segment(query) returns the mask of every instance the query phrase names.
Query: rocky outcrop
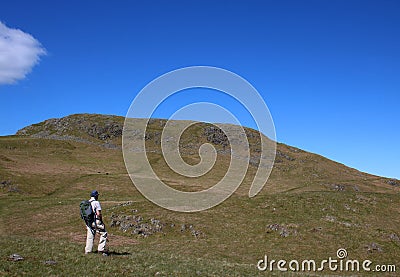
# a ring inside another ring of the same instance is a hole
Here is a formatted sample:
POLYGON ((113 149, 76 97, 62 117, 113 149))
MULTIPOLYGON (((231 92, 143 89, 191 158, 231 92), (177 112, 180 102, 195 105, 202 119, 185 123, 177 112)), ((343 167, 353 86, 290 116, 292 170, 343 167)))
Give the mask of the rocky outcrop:
POLYGON ((227 146, 229 143, 228 139, 224 132, 219 128, 214 126, 208 126, 204 128, 204 134, 206 137, 208 142, 218 145, 227 146))
POLYGON ((392 186, 399 187, 400 187, 400 181, 396 179, 391 179, 387 181, 388 184, 392 186))
MULTIPOLYGON (((154 218, 147 219, 138 213, 138 209, 134 209, 129 213, 118 213, 113 211, 110 217, 110 228, 116 228, 125 233, 128 233, 132 235, 143 237, 145 238, 159 233, 164 235, 171 232, 185 234, 187 233, 190 234, 196 238, 204 237, 204 233, 200 229, 195 228, 193 224, 180 224, 172 222, 164 222, 158 219, 154 218)), ((132 202, 126 202, 114 207, 114 208, 119 209, 119 207, 123 207, 128 206, 132 204, 132 202)))
POLYGON ((0 190, 4 190, 8 192, 17 193, 21 192, 19 188, 18 189, 18 185, 14 184, 11 180, 5 180, 0 182, 0 190))
POLYGON ((81 115, 73 115, 61 118, 47 120, 38 124, 31 125, 20 130, 15 135, 28 136, 36 138, 40 138, 60 140, 67 140, 100 145, 109 148, 119 148, 116 141, 120 140, 122 136, 123 124, 124 118, 115 116, 79 114, 81 115))

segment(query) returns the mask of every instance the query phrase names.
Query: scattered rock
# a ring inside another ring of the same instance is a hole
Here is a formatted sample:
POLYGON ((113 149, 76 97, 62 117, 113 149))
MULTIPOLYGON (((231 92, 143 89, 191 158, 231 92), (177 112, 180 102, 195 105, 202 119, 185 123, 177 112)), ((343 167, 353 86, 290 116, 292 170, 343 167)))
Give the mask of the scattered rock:
POLYGON ((350 227, 354 226, 355 227, 359 227, 359 225, 358 224, 354 224, 349 222, 342 221, 338 221, 336 217, 335 216, 327 215, 323 218, 323 219, 329 222, 330 222, 342 225, 346 227, 350 227))
POLYGON ((20 191, 18 187, 19 186, 13 185, 15 186, 9 186, 8 191, 9 192, 16 193, 20 192, 20 191))
POLYGON ((400 242, 400 238, 397 234, 393 233, 389 235, 389 238, 393 241, 395 241, 400 242))
POLYGON ((202 234, 202 232, 198 230, 193 230, 195 229, 191 230, 191 234, 197 238, 199 238, 202 234))
POLYGON ((334 189, 337 191, 345 191, 345 187, 346 188, 344 185, 336 184, 335 186, 334 184, 334 189))
POLYGON ((289 231, 286 229, 282 229, 280 232, 280 236, 284 237, 288 237, 289 235, 289 231))
POLYGON ((269 233, 274 232, 278 232, 281 237, 287 237, 292 234, 295 235, 297 235, 297 231, 298 225, 294 224, 290 224, 286 225, 282 224, 271 224, 267 226, 267 228, 266 232, 269 233))
POLYGON ((315 227, 311 229, 311 232, 318 232, 322 231, 322 227, 315 227))
POLYGON ((154 225, 146 223, 141 223, 143 224, 134 225, 130 225, 130 226, 133 230, 132 229, 131 234, 138 235, 140 235, 144 237, 147 237, 154 234, 162 231, 163 225, 154 225))
MULTIPOLYGON (((159 233, 165 234, 169 230, 173 229, 177 225, 174 223, 165 223, 160 220, 155 218, 150 218, 148 221, 139 215, 116 215, 113 213, 111 217, 110 227, 117 228, 124 232, 128 232, 133 235, 140 235, 144 237, 147 237, 154 234, 159 233)), ((191 224, 181 224, 180 232, 190 232, 194 237, 198 238, 204 236, 203 232, 197 229, 191 224)))
POLYGON ((391 179, 387 181, 388 184, 396 187, 400 187, 400 181, 396 179, 391 179))
POLYGON ((229 141, 227 137, 223 131, 219 128, 215 126, 204 127, 204 134, 206 135, 208 143, 209 142, 217 145, 221 145, 225 146, 229 145, 229 141))
POLYGON ((19 261, 25 260, 24 259, 24 258, 18 254, 15 253, 9 256, 9 260, 14 262, 19 261))
POLYGON ((159 127, 163 127, 165 126, 167 121, 163 119, 157 119, 151 118, 148 120, 148 124, 151 125, 159 125, 159 127))
MULTIPOLYGON (((99 139, 104 141, 110 139, 117 138, 122 136, 122 132, 123 126, 117 123, 113 122, 108 122, 104 125, 99 124, 101 123, 92 123, 90 127, 84 126, 86 125, 81 125, 86 132, 91 136, 99 139)), ((61 120, 64 119, 63 117, 61 120)))
POLYGON ((354 208, 353 208, 348 204, 344 204, 344 208, 349 211, 355 212, 358 211, 354 208))
MULTIPOLYGON (((119 149, 120 147, 114 144, 108 142, 102 145, 104 148, 111 149, 119 149)), ((105 174, 108 175, 108 173, 105 174)))
POLYGON ((47 260, 43 263, 46 265, 55 265, 58 263, 56 261, 52 260, 47 260))
POLYGON ((186 224, 182 224, 180 230, 182 232, 184 232, 186 229, 186 224))
POLYGON ((377 243, 373 242, 370 244, 365 246, 365 247, 369 253, 376 252, 376 251, 378 252, 382 252, 383 250, 377 243))
POLYGON ((289 161, 293 161, 296 159, 284 153, 279 150, 277 150, 276 153, 276 157, 281 157, 289 161))
POLYGON ((288 147, 289 151, 296 153, 299 153, 301 150, 297 148, 292 147, 288 147))
POLYGON ((357 195, 356 196, 356 200, 355 198, 354 203, 360 203, 365 204, 376 205, 377 203, 376 198, 374 197, 368 197, 364 195, 359 194, 357 195))
POLYGON ((339 222, 346 227, 350 227, 353 225, 351 223, 347 222, 339 222))
POLYGON ((11 180, 5 180, 0 183, 0 189, 5 189, 9 192, 13 193, 17 192, 21 192, 19 188, 18 189, 18 185, 14 184, 13 183, 11 180))
POLYGON ((336 221, 336 217, 330 215, 326 215, 325 218, 325 220, 331 222, 335 222, 336 221))
POLYGON ((324 186, 332 190, 342 192, 342 191, 346 191, 347 189, 351 188, 355 191, 357 192, 360 191, 359 187, 356 185, 350 186, 352 185, 336 184, 325 184, 324 186))
POLYGON ((260 161, 260 157, 258 156, 254 157, 251 157, 249 160, 249 164, 256 167, 259 165, 260 161))
POLYGON ((7 186, 11 186, 12 184, 13 183, 9 180, 4 180, 6 181, 2 181, 0 185, 1 185, 2 189, 3 188, 7 186))

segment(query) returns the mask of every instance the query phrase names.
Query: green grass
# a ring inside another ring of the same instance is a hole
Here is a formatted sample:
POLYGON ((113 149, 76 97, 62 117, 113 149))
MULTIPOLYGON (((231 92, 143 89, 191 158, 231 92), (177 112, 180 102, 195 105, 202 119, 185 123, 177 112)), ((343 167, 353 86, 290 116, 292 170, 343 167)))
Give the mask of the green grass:
POLYGON ((0 244, 6 246, 1 248, 0 253, 2 257, 6 257, 12 253, 19 253, 24 257, 24 261, 12 262, 3 258, 1 262, 0 275, 15 276, 71 276, 75 275, 80 276, 121 276, 125 274, 129 276, 226 276, 252 275, 257 274, 255 266, 243 264, 234 264, 227 262, 218 262, 211 260, 187 257, 172 253, 165 255, 153 250, 140 249, 130 246, 121 247, 116 251, 112 251, 110 257, 103 257, 96 253, 86 255, 82 254, 82 247, 80 245, 66 241, 62 242, 50 240, 41 240, 24 237, 8 237, 0 236, 0 244), (46 265, 45 261, 56 261, 55 265, 46 265))
MULTIPOLYGON (((267 255, 274 259, 311 259, 320 260, 335 256, 338 248, 346 248, 350 259, 369 259, 376 264, 396 264, 399 270, 400 237, 400 199, 399 188, 387 184, 386 179, 362 173, 316 155, 284 145, 278 145, 278 150, 292 158, 279 157, 268 182, 260 194, 251 199, 246 196, 256 168, 251 166, 242 186, 226 201, 212 209, 195 213, 181 213, 165 210, 151 203, 136 190, 126 172, 121 151, 70 141, 61 141, 12 136, 0 138, 0 182, 10 180, 15 190, 11 190, 9 185, 0 186, 0 276, 67 276, 74 275, 99 276, 119 276, 124 274, 131 276, 270 276, 271 272, 259 272, 256 268, 257 261, 267 255), (78 206, 81 200, 88 198, 88 193, 94 188, 100 191, 105 221, 109 232, 109 248, 115 254, 105 258, 98 255, 84 255, 85 228, 79 216, 78 206), (110 226, 111 215, 132 215, 133 208, 148 223, 152 217, 165 224, 163 231, 145 238, 110 226), (181 224, 193 225, 202 235, 197 238, 187 231, 180 231, 181 224), (267 226, 276 224, 290 232, 286 238, 267 226), (19 262, 8 261, 8 257, 15 252, 26 258, 19 262), (345 186, 345 191, 334 191, 333 184, 339 184, 345 186), (45 260, 56 260, 56 265, 44 265, 45 260), (368 250, 372 244, 378 245, 380 250, 368 250), (118 204, 131 201, 131 205, 123 206, 118 204)), ((186 178, 173 173, 166 165, 164 160, 157 152, 150 155, 152 164, 158 175, 173 187, 183 190, 194 190, 203 189, 215 183, 225 173, 228 160, 226 156, 219 156, 216 167, 208 174, 200 178, 186 178)), ((194 125, 183 138, 184 143, 192 143, 194 151, 203 140, 195 140, 191 134, 200 135, 202 129, 194 125)), ((198 157, 185 152, 185 160, 195 162, 198 157)), ((152 125, 152 131, 160 131, 157 122, 152 125)), ((326 270, 322 275, 336 275, 326 270)), ((156 150, 158 146, 150 143, 149 147, 156 150)), ((308 276, 305 272, 294 275, 308 276)))
POLYGON ((76 211, 72 214, 79 200, 49 197, 23 198, 19 196, 9 196, 2 207, 1 267, 4 272, 19 275, 25 273, 34 276, 55 274, 63 276, 85 272, 90 276, 101 270, 108 275, 117 275, 127 273, 147 276, 160 272, 161 276, 165 275, 192 276, 198 273, 202 276, 254 276, 261 273, 255 268, 256 262, 266 254, 277 259, 310 259, 321 260, 330 256, 334 257, 338 248, 346 248, 350 258, 359 260, 370 259, 376 264, 395 264, 400 267, 397 259, 400 249, 400 242, 389 239, 390 234, 398 233, 399 222, 395 206, 391 203, 399 201, 398 195, 367 194, 330 192, 291 194, 286 193, 259 197, 250 200, 246 197, 234 196, 224 203, 210 210, 198 213, 184 214, 164 210, 153 205, 139 196, 130 206, 120 206, 110 203, 108 196, 104 195, 104 211, 106 224, 110 226, 110 217, 112 213, 122 215, 132 214, 132 208, 147 221, 151 218, 156 218, 167 224, 174 223, 175 227, 166 227, 163 234, 157 234, 144 238, 140 236, 122 232, 119 228, 107 227, 110 234, 109 246, 111 251, 118 253, 130 252, 130 255, 111 255, 108 260, 98 255, 83 256, 85 231, 76 211), (196 229, 201 230, 204 236, 196 238, 188 232, 181 232, 179 228, 181 224, 193 224, 196 229), (267 230, 269 224, 278 224, 289 227, 290 233, 288 237, 281 237, 278 232, 267 230), (5 260, 13 253, 18 253, 27 259, 16 263, 5 260), (372 243, 376 243, 382 248, 382 252, 375 251, 369 252, 366 247, 372 243), (52 266, 44 265, 44 260, 56 260, 58 265, 52 266), (336 217, 334 223, 325 219, 327 215, 336 217), (67 211, 61 218, 61 213, 53 211, 67 211), (355 212, 346 209, 348 204, 355 212), (125 237, 132 240, 119 241, 125 237), (22 214, 14 215, 19 210, 22 214), (350 227, 343 224, 350 223, 350 227))

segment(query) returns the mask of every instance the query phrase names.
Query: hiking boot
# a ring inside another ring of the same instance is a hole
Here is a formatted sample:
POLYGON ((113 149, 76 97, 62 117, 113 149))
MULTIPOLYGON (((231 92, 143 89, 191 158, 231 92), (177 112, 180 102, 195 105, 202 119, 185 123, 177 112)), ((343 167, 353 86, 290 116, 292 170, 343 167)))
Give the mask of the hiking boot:
POLYGON ((108 251, 99 251, 100 254, 102 254, 102 256, 109 256, 109 255, 108 251))

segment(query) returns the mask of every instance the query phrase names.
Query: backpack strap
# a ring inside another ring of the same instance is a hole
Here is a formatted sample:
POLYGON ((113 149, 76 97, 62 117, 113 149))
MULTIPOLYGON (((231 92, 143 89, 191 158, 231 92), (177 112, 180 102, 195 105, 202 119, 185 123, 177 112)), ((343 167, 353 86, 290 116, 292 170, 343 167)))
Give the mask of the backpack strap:
MULTIPOLYGON (((92 210, 93 210, 95 219, 97 218, 97 209, 93 209, 93 208, 92 204, 91 206, 92 210)), ((95 200, 89 200, 90 204, 91 203, 94 201, 97 201, 95 200)))
POLYGON ((95 228, 91 227, 93 226, 87 226, 90 228, 93 235, 95 234, 97 228, 96 219, 97 216, 96 209, 93 210, 92 202, 96 200, 89 200, 90 206, 91 208, 94 213, 94 222, 95 228))

